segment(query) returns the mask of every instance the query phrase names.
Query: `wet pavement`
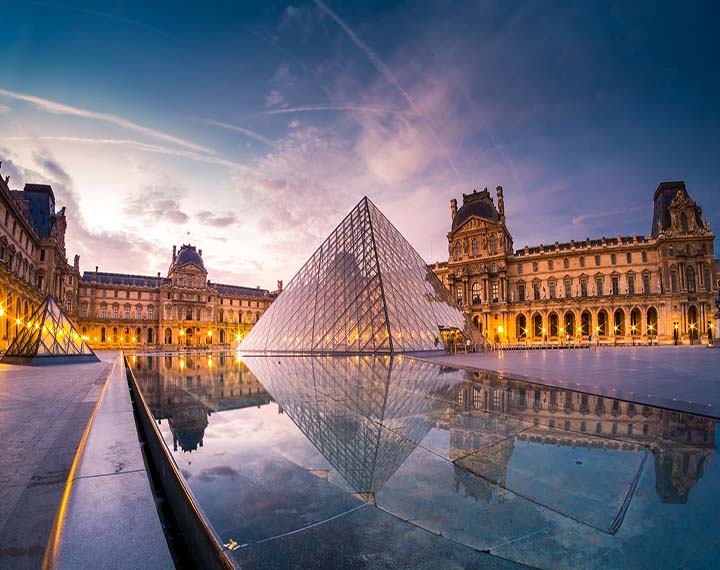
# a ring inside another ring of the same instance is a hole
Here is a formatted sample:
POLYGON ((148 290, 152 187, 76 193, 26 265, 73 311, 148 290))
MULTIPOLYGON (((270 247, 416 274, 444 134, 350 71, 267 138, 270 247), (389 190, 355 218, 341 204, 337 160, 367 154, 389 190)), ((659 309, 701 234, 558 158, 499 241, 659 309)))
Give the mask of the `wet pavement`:
POLYGON ((99 363, 34 367, 16 366, 0 364, 0 568, 39 568, 72 462, 81 438, 117 353, 101 353, 99 363))
POLYGON ((536 380, 549 385, 658 406, 662 406, 720 418, 720 350, 699 346, 674 346, 632 347, 628 346, 577 350, 565 349, 514 351, 500 351, 496 353, 476 353, 452 355, 418 355, 419 358, 440 364, 496 372, 512 378, 536 380))
POLYGON ((405 357, 245 357, 211 354, 135 359, 137 380, 164 438, 199 505, 222 539, 240 545, 231 554, 243 568, 320 568, 509 568, 526 566, 542 568, 713 568, 720 553, 720 469, 711 462, 717 441, 716 420, 707 417, 437 365, 405 357))

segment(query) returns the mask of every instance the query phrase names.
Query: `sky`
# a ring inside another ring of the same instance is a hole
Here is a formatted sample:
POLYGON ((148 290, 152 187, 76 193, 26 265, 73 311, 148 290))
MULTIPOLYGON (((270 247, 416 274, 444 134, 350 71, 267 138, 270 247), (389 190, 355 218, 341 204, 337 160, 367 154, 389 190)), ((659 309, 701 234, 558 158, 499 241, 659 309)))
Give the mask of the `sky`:
POLYGON ((660 181, 683 180, 714 228, 720 228, 720 74, 715 23, 720 15, 718 2, 552 2, 474 1, 340 2, 336 0, 212 2, 48 1, 4 0, 0 14, 0 173, 18 190, 27 182, 52 184, 59 207, 66 206, 68 255, 81 254, 81 269, 165 275, 174 245, 190 242, 202 249, 210 280, 274 289, 278 279, 288 281, 347 212, 367 194, 427 261, 447 260, 451 197, 503 185, 507 223, 516 246, 650 232, 653 193, 660 181))

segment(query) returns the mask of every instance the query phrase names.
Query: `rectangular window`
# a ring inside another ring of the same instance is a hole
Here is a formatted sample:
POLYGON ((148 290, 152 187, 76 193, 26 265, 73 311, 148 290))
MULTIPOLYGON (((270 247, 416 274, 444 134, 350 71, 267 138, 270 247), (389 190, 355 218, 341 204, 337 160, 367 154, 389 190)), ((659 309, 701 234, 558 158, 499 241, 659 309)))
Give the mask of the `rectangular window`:
POLYGON ((463 298, 463 287, 460 285, 456 287, 456 297, 458 305, 463 304, 464 299, 463 298))
POLYGON ((643 276, 643 293, 647 295, 648 294, 650 294, 650 275, 646 274, 644 275, 643 276))
POLYGON ((601 259, 600 255, 596 255, 595 258, 595 265, 600 267, 601 259))
POLYGON ((100 315, 102 319, 105 319, 107 316, 107 307, 103 305, 100 309, 100 315))
POLYGON ((553 260, 551 259, 552 260, 548 260, 548 270, 552 271, 553 269, 553 260))
POLYGON ((125 319, 130 319, 130 315, 131 311, 130 307, 125 307, 125 319))
POLYGON ((555 299, 556 297, 556 282, 554 281, 550 281, 549 286, 549 298, 551 299, 555 299))
POLYGON ((710 272, 708 268, 707 267, 704 271, 704 286, 706 291, 712 291, 712 286, 710 278, 710 272))
POLYGON ((518 287, 518 300, 521 302, 525 301, 525 285, 523 284, 519 284, 518 287))
POLYGON ((585 260, 584 256, 579 257, 580 267, 585 267, 585 260))
POLYGON ((130 298, 130 291, 128 290, 126 290, 126 298, 130 298))
POLYGON ((153 306, 149 306, 148 309, 148 319, 152 320, 153 319, 153 315, 154 309, 153 311, 153 306))
POLYGON ((627 263, 632 263, 632 254, 631 252, 627 252, 626 255, 626 259, 627 263))
POLYGON ((566 298, 571 298, 572 296, 572 282, 571 278, 566 278, 564 281, 564 293, 566 298))
POLYGON ((537 272, 538 270, 538 262, 533 262, 532 267, 533 265, 533 272, 537 272))
POLYGON ((115 306, 113 308, 113 316, 116 320, 119 316, 119 307, 115 306))
POLYGON ((635 277, 629 274, 628 279, 628 294, 633 295, 635 294, 635 277))
POLYGON ((588 296, 587 285, 587 280, 582 278, 581 283, 581 297, 586 297, 588 296))
POLYGON ((120 291, 116 290, 114 292, 114 296, 116 299, 119 295, 119 292, 120 291))
POLYGON ((535 300, 539 300, 540 298, 540 284, 538 283, 533 283, 533 299, 535 300))
POLYGON ((567 269, 569 268, 569 258, 565 258, 563 261, 564 268, 567 269))
POLYGON ((40 261, 45 261, 45 250, 43 249, 41 249, 40 254, 40 261))
POLYGON ((671 270, 671 291, 673 292, 677 292, 678 290, 678 285, 677 274, 676 270, 671 270))
POLYGON ((599 296, 598 297, 603 295, 603 278, 601 277, 597 277, 596 280, 596 296, 599 296))
POLYGON ((647 262, 647 253, 646 251, 642 251, 641 256, 642 262, 647 262))
POLYGON ((518 274, 523 274, 523 264, 521 263, 519 263, 517 267, 518 269, 518 274))
POLYGON ((614 266, 617 262, 616 254, 612 253, 614 254, 611 254, 611 262, 614 266))
POLYGON ((497 303, 499 299, 499 285, 497 281, 492 282, 492 287, 493 303, 497 303))
POLYGON ((612 277, 612 294, 615 295, 619 295, 619 278, 617 277, 612 277))

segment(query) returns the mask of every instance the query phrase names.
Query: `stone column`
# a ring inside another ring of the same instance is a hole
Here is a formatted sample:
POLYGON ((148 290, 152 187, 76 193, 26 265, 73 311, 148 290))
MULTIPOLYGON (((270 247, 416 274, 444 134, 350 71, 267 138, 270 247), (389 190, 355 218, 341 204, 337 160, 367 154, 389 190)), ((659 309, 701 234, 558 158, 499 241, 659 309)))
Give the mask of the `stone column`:
POLYGON ((714 335, 713 346, 716 348, 720 348, 720 309, 714 314, 714 322, 713 329, 714 335))

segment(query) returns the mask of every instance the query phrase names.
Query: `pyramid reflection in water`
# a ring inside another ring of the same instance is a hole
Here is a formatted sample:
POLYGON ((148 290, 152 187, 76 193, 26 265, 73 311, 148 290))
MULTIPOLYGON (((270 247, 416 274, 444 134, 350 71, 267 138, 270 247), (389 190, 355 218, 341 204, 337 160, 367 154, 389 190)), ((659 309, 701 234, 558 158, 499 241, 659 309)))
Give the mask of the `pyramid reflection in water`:
POLYGON ((465 373, 457 370, 447 371, 428 363, 400 357, 380 358, 361 356, 345 358, 329 357, 275 359, 264 357, 245 358, 246 365, 303 433, 352 487, 357 493, 373 493, 380 489, 405 461, 433 426, 435 418, 441 416, 447 406, 442 394, 449 394, 454 386, 464 382, 465 373))
POLYGON ((17 335, 0 362, 11 364, 33 365, 54 364, 64 364, 86 362, 98 362, 99 360, 95 354, 84 341, 72 323, 55 301, 53 297, 48 295, 43 303, 39 305, 17 335))
POLYGON ((452 299, 450 294, 420 256, 366 196, 347 216, 306 263, 250 332, 239 348, 244 352, 316 353, 391 353, 444 350, 440 330, 459 331, 475 345, 486 343, 481 334, 452 299))

